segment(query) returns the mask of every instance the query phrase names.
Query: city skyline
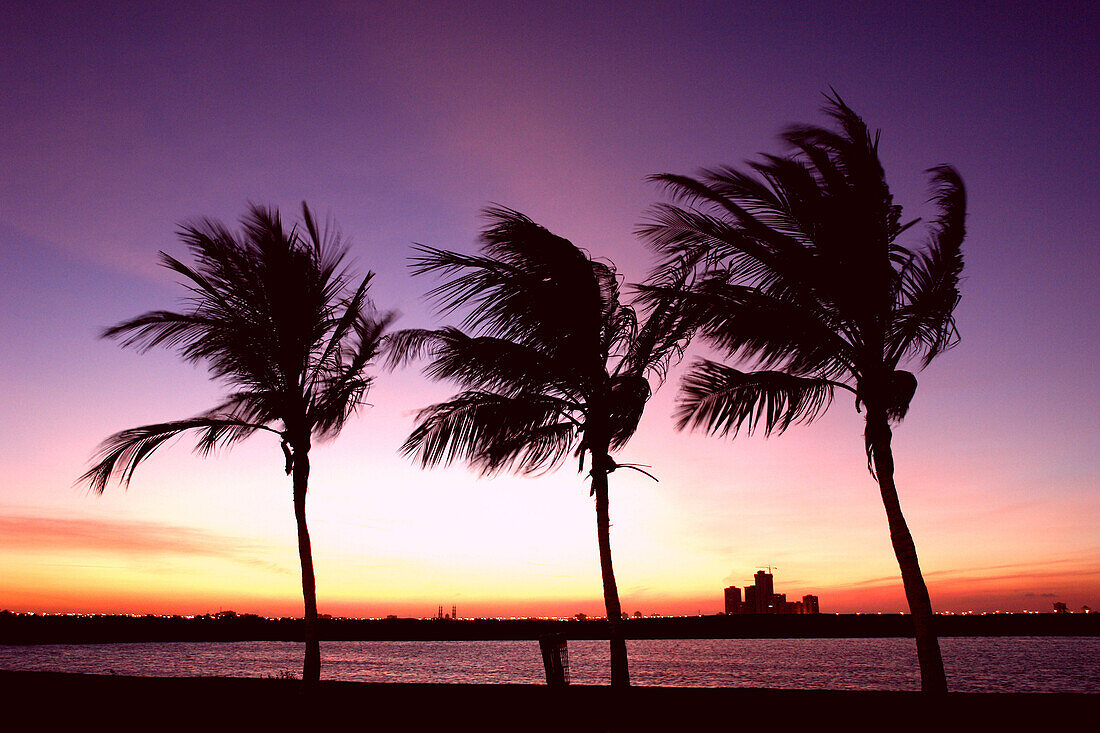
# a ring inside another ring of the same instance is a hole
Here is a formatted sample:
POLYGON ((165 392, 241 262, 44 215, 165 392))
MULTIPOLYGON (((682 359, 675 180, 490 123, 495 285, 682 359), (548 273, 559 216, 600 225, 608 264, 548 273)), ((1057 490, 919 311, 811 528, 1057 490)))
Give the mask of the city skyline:
POLYGON ((819 597, 813 594, 805 594, 800 601, 787 601, 785 593, 781 594, 774 593, 774 577, 769 566, 767 572, 760 570, 753 574, 754 584, 745 586, 743 600, 741 590, 738 586, 729 586, 724 589, 724 614, 815 614, 820 613, 819 597))
MULTIPOLYGON (((790 123, 822 123, 823 93, 833 86, 881 137, 887 177, 908 214, 927 215, 927 167, 946 162, 959 168, 971 198, 962 299, 957 311, 962 342, 923 372, 910 415, 896 430, 897 484, 937 612, 1047 610, 1058 600, 1073 609, 1100 604, 1097 388, 1097 168, 1092 149, 1096 105, 1093 7, 1026 5, 1011 15, 977 4, 951 12, 816 8, 797 18, 757 5, 636 8, 631 4, 524 11, 501 6, 327 5, 308 17, 288 4, 270 13, 49 4, 2 10, 5 145, 0 146, 0 365, 4 485, 0 490, 0 609, 51 612, 205 613, 217 608, 279 616, 302 613, 290 495, 278 443, 260 437, 204 460, 184 441, 161 449, 126 490, 112 485, 101 498, 72 487, 101 438, 132 425, 190 415, 215 403, 220 392, 204 373, 163 351, 138 354, 96 337, 105 325, 178 302, 178 282, 155 264, 158 250, 182 256, 178 225, 209 215, 235 227, 249 201, 277 206, 290 219, 303 199, 347 234, 358 272, 376 271, 371 293, 380 310, 400 310, 399 328, 441 326, 406 267, 413 242, 473 253, 481 209, 494 202, 515 208, 640 282, 656 260, 633 233, 662 195, 644 176, 731 164, 782 151, 775 136, 790 123)), ((445 598, 473 616, 602 614, 599 570, 587 487, 570 464, 547 476, 481 479, 460 465, 423 472, 397 454, 417 410, 451 393, 408 369, 379 375, 365 407, 336 443, 316 445, 309 504, 321 613, 359 617, 429 613, 445 598)), ((906 607, 876 487, 866 470, 861 419, 843 397, 824 419, 776 438, 719 439, 672 429, 678 367, 653 399, 621 461, 644 464, 660 481, 627 470, 615 473, 611 491, 612 545, 624 610, 678 615, 722 610, 715 588, 744 584, 742 568, 779 565, 788 594, 827 597, 830 612, 899 612, 906 607)))

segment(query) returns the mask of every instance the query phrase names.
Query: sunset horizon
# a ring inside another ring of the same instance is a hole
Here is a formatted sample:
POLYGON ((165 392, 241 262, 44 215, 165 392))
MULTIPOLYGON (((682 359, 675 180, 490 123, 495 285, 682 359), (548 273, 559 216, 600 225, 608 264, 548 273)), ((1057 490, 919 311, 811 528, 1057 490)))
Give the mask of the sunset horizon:
MULTIPOLYGON (((50 576, 24 579, 19 593, 7 592, 2 610, 20 613, 144 614, 193 616, 229 610, 272 618, 301 617, 301 598, 294 572, 295 553, 289 536, 281 552, 254 553, 260 544, 247 538, 218 536, 199 528, 155 522, 101 522, 9 515, 0 522, 2 533, 21 536, 24 547, 70 542, 123 558, 129 552, 169 556, 175 553, 199 553, 238 566, 241 580, 258 572, 284 576, 282 593, 203 590, 201 572, 193 575, 194 587, 152 584, 139 591, 121 582, 112 594, 110 577, 97 577, 93 586, 78 586, 62 592, 50 585, 50 576), (229 548, 250 545, 250 550, 234 557, 229 548)), ((342 585, 338 565, 331 570, 318 558, 319 613, 348 618, 383 618, 392 614, 412 618, 431 618, 439 605, 460 607, 460 618, 478 618, 604 616, 596 571, 572 581, 589 587, 589 595, 525 596, 512 591, 495 595, 471 593, 470 588, 451 583, 448 591, 384 601, 363 601, 338 592, 342 585)), ((1042 565, 996 566, 925 573, 938 613, 1053 613, 1055 601, 1065 603, 1071 612, 1093 604, 1071 581, 1053 581, 1065 560, 1042 565), (1031 591, 1012 592, 1022 584, 1030 585, 1031 591)), ((908 613, 901 582, 896 573, 829 584, 816 582, 810 577, 787 578, 782 568, 775 567, 776 587, 794 600, 811 593, 820 597, 822 613, 908 613)), ((629 614, 687 616, 723 613, 722 590, 726 585, 750 585, 754 571, 768 566, 759 565, 717 579, 711 592, 672 594, 653 587, 636 594, 624 589, 622 595, 624 611, 629 614)), ((527 586, 537 590, 539 577, 533 574, 527 586)))

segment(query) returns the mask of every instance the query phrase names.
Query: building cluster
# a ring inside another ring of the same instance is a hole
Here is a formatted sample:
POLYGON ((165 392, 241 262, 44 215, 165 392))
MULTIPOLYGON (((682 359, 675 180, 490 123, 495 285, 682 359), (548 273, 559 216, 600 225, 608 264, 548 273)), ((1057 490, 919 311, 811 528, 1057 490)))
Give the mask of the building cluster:
POLYGON ((744 588, 744 600, 740 588, 733 586, 725 588, 725 614, 819 614, 818 596, 806 594, 801 601, 786 601, 786 594, 774 594, 773 575, 760 569, 754 576, 755 584, 744 588))

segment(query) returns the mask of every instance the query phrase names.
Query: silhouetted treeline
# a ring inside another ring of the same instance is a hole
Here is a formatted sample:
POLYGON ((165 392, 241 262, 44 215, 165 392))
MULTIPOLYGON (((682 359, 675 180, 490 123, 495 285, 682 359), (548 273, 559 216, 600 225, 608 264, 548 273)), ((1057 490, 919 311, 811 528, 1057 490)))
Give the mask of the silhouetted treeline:
MULTIPOLYGON (((184 617, 152 616, 38 616, 0 613, 0 643, 13 644, 196 641, 302 641, 305 627, 301 619, 268 619, 253 615, 184 617)), ((633 619, 623 623, 627 639, 750 638, 845 638, 914 637, 912 618, 907 614, 820 614, 795 616, 758 615, 677 617, 633 619)), ((570 639, 608 639, 608 626, 604 620, 429 620, 399 618, 378 620, 318 619, 319 639, 333 641, 422 640, 534 640, 544 633, 558 632, 570 639)), ((997 614, 962 616, 935 616, 936 632, 942 636, 1100 636, 1100 614, 997 614)))

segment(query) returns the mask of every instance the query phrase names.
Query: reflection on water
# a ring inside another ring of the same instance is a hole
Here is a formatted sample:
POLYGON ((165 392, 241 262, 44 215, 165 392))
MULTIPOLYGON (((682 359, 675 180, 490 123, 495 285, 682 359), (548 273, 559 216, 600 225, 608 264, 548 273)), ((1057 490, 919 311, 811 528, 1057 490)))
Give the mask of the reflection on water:
MULTIPOLYGON (((874 690, 919 690, 919 673, 912 639, 724 639, 720 640, 640 640, 628 642, 632 681, 636 685, 874 690)), ((0 669, 56 671, 155 676, 274 676, 301 671, 302 645, 288 642, 179 642, 84 645, 0 646, 0 669)), ((327 679, 378 682, 487 683, 544 683, 538 642, 530 641, 367 641, 322 643, 322 676, 327 679)), ((1089 637, 942 638, 941 642, 951 690, 963 692, 1100 692, 1100 639, 1089 637)), ((608 684, 607 641, 569 641, 570 679, 575 684, 608 684)))

